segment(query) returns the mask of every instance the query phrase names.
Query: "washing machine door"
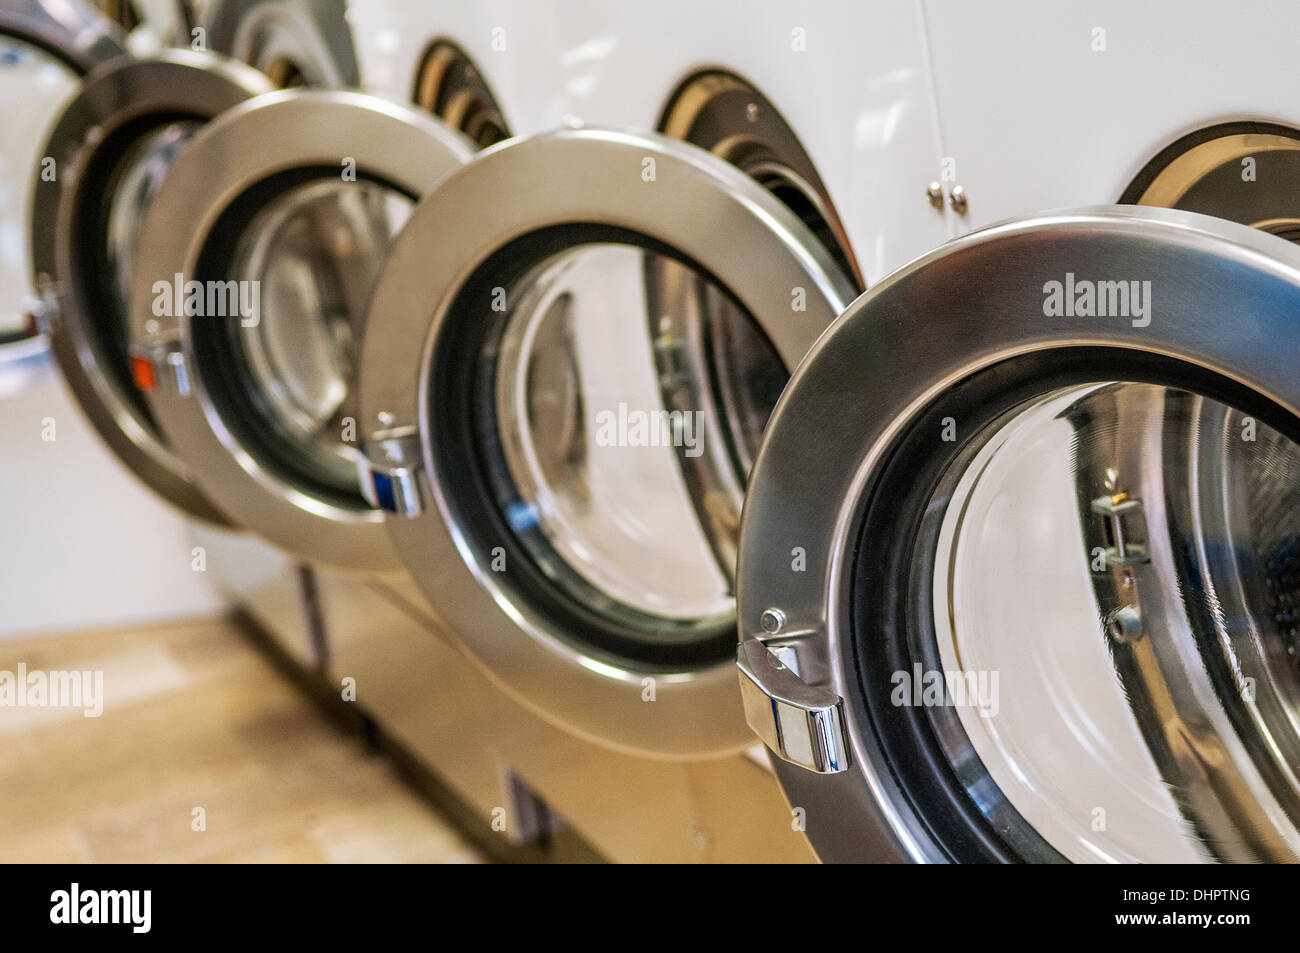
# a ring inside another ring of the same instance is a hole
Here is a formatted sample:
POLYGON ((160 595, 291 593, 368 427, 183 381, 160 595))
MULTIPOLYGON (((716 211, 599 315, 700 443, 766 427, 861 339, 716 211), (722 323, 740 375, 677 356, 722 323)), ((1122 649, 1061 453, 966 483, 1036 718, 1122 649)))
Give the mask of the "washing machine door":
POLYGON ((96 7, 126 33, 128 46, 135 55, 148 56, 167 46, 185 46, 191 43, 191 16, 187 0, 94 0, 96 7))
POLYGON ((809 354, 774 412, 751 483, 740 544, 740 678, 748 721, 771 748, 784 790, 821 858, 831 861, 896 859, 1167 862, 1293 860, 1300 854, 1300 674, 1296 666, 1300 564, 1300 332, 1300 251, 1278 236, 1182 210, 1110 207, 1057 213, 996 226, 954 241, 888 277, 854 304, 809 354))
POLYGON ((40 150, 50 125, 62 107, 76 93, 82 77, 95 66, 124 54, 123 35, 89 7, 74 3, 47 6, 36 2, 12 2, 0 8, 0 97, 6 104, 7 133, 0 147, 0 179, 9 184, 0 190, 0 335, 0 361, 27 361, 47 346, 36 326, 30 283, 31 268, 25 236, 32 197, 32 171, 37 169, 43 156, 40 150))
POLYGON ((264 71, 279 87, 354 88, 362 85, 345 0, 212 0, 203 12, 202 22, 210 49, 227 54, 264 71))
POLYGON ((65 108, 44 145, 43 160, 36 170, 30 228, 32 261, 40 322, 48 330, 56 359, 78 401, 101 436, 127 466, 160 495, 189 514, 218 523, 225 520, 194 485, 185 466, 168 447, 131 375, 126 306, 140 220, 176 156, 204 123, 235 104, 272 88, 262 73, 222 56, 185 50, 168 50, 147 59, 117 59, 89 73, 78 95, 65 108))
POLYGON ((125 52, 125 37, 118 27, 81 0, 66 0, 56 3, 45 0, 8 0, 0 10, 0 37, 6 45, 5 67, 9 68, 31 62, 25 47, 33 47, 44 52, 76 75, 83 75, 98 65, 125 52))
POLYGON ((358 483, 359 432, 354 370, 365 329, 365 304, 392 237, 405 221, 418 197, 473 154, 469 141, 418 110, 355 92, 294 90, 271 94, 233 109, 198 135, 176 162, 155 198, 138 240, 131 313, 134 367, 152 413, 199 487, 233 520, 300 558, 349 569, 376 571, 401 569, 379 512, 361 495, 358 483))
POLYGON ((407 568, 474 658, 509 691, 546 718, 596 743, 658 757, 704 757, 750 745, 730 667, 736 639, 732 590, 736 531, 747 470, 763 426, 790 369, 854 294, 852 285, 807 227, 776 198, 730 164, 696 147, 663 137, 599 130, 566 130, 500 144, 448 178, 415 209, 377 283, 363 352, 361 410, 373 499, 393 515, 388 524, 407 568))

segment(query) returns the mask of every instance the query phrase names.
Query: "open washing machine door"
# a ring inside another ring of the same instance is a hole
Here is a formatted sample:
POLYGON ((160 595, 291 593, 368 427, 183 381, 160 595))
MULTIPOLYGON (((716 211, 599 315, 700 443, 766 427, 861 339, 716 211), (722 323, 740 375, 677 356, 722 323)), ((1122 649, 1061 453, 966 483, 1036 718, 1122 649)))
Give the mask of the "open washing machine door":
POLYGON ((125 33, 127 46, 136 55, 149 56, 168 46, 185 46, 191 43, 192 18, 188 0, 94 0, 95 6, 125 33))
POLYGON ((657 757, 707 757, 750 744, 731 670, 736 635, 732 588, 736 533, 747 472, 771 407, 797 361, 856 292, 814 233, 774 195, 721 158, 667 137, 595 130, 567 130, 503 143, 452 175, 422 201, 394 246, 373 297, 362 364, 361 418, 373 499, 392 514, 388 524, 406 567, 470 653, 507 690, 544 717, 598 744, 657 757))
POLYGON ((374 571, 401 569, 379 511, 364 499, 358 487, 359 431, 355 372, 365 329, 365 304, 392 239, 419 197, 474 154, 470 142, 420 111, 354 92, 295 90, 271 94, 230 111, 196 137, 159 189, 140 234, 133 280, 131 331, 136 376, 155 420, 204 493, 236 522, 302 559, 347 569, 374 571))
POLYGON ((777 407, 752 477, 740 544, 740 677, 748 720, 773 751, 780 782, 823 860, 1198 862, 1296 859, 1300 854, 1300 624, 1300 381, 1293 366, 1300 349, 1300 252, 1288 242, 1235 223, 1177 210, 1109 207, 1047 214, 974 232, 897 271, 857 301, 811 351, 777 407))
POLYGON ((1250 225, 1293 241, 1300 241, 1300 130, 1275 123, 1255 121, 1238 121, 1207 126, 1188 133, 1166 146, 1141 169, 1119 199, 1120 203, 1183 209, 1250 225))
POLYGON ((345 0, 208 0, 201 11, 200 20, 209 49, 229 55, 261 70, 279 87, 356 88, 362 84, 345 0))
POLYGON ((33 173, 40 170, 44 140, 59 111, 76 93, 85 74, 97 66, 125 54, 124 36, 90 7, 79 3, 49 5, 33 1, 0 5, 0 94, 9 113, 7 131, 0 149, 0 179, 7 183, 0 191, 0 362, 26 361, 44 352, 47 345, 36 324, 28 244, 25 238, 32 199, 33 173))
POLYGON ((164 498, 191 515, 222 524, 224 520, 192 482, 188 470, 170 450, 133 379, 129 355, 127 307, 135 244, 142 218, 177 155, 204 123, 237 103, 273 88, 262 73, 225 57, 185 50, 168 50, 147 59, 119 59, 96 69, 61 115, 44 147, 45 159, 37 171, 31 221, 31 249, 39 319, 49 332, 54 353, 69 385, 97 431, 127 467, 164 498))
MULTIPOLYGON (((8 0, 0 9, 0 38, 6 44, 4 66, 10 68, 21 65, 33 66, 26 47, 42 51, 74 75, 81 76, 100 64, 125 52, 125 37, 118 27, 82 0, 64 0, 55 4, 44 0, 8 0)), ((45 65, 41 60, 34 65, 45 65)))

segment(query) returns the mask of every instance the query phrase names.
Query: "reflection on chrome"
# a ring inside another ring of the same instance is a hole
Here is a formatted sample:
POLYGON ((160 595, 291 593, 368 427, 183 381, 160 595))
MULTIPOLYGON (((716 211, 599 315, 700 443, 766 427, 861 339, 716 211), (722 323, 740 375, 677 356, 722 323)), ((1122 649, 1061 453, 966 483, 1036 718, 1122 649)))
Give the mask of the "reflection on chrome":
POLYGON ((1022 406, 989 427, 965 467, 946 478, 935 498, 947 504, 932 568, 935 632, 944 669, 1001 672, 1001 713, 993 718, 954 708, 963 731, 939 733, 971 790, 980 782, 969 773, 971 749, 1014 811, 1064 857, 1077 861, 1176 862, 1296 860, 1300 855, 1300 676, 1297 672, 1297 599, 1300 595, 1300 447, 1262 422, 1202 395, 1150 384, 1108 383, 1062 390, 1022 406))

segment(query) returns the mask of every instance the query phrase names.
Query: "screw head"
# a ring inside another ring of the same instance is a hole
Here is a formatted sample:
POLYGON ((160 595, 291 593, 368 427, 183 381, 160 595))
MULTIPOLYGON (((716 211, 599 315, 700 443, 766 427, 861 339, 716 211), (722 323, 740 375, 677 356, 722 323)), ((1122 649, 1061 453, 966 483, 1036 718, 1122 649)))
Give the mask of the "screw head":
POLYGON ((1113 611, 1107 619, 1106 624, 1108 634, 1112 640, 1119 644, 1126 645, 1131 644, 1142 638, 1144 631, 1141 616, 1137 608, 1131 605, 1126 605, 1113 611))
POLYGON ((931 181, 926 190, 926 195, 929 202, 934 208, 942 208, 943 204, 943 193, 941 185, 938 181, 931 181))
POLYGON ((959 185, 954 185, 950 191, 949 202, 952 209, 959 214, 965 214, 968 206, 967 196, 963 187, 959 185))
POLYGON ((778 634, 784 626, 785 620, 784 614, 779 609, 773 608, 769 608, 764 610, 760 618, 760 624, 764 632, 771 634, 778 634))

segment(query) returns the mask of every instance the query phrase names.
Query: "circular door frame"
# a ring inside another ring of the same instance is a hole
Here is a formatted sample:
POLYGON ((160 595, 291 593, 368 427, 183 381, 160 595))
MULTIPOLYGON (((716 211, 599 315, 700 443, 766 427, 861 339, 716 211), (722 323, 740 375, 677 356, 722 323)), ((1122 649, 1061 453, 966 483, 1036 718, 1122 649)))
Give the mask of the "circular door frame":
MULTIPOLYGON (((743 661, 767 614, 797 646, 798 668, 826 673, 813 687, 841 704, 847 760, 824 774, 772 757, 789 802, 806 811, 807 835, 823 861, 952 859, 901 787, 872 730, 860 693, 852 622, 856 551, 876 482, 899 441, 929 405, 953 386, 1000 365, 1027 382, 1037 376, 1008 363, 1028 358, 1066 360, 1082 348, 1111 348, 1166 362, 1258 395, 1284 413, 1300 418, 1300 379, 1294 374, 1293 351, 1276 343, 1297 334, 1287 299, 1300 306, 1300 249, 1253 228, 1189 212, 1129 205, 1054 212, 990 227, 955 240, 892 274, 856 302, 815 346, 777 405, 755 468, 742 524, 738 592, 743 661), (1136 328, 1129 319, 1045 316, 1044 283, 1084 269, 1103 278, 1152 280, 1153 313, 1148 325, 1136 328), (807 572, 793 574, 778 554, 796 541, 807 549, 807 572), (826 439, 827 430, 809 422, 836 418, 835 439, 826 439), (1244 333, 1225 334, 1224 315, 1237 319, 1244 333)), ((956 457, 962 443, 940 443, 945 460, 956 457)))
POLYGON ((204 23, 210 48, 264 70, 278 86, 285 86, 284 79, 273 74, 278 62, 289 61, 300 71, 306 85, 313 88, 340 89, 361 87, 361 78, 345 0, 213 0, 205 14, 204 23), (252 47, 257 40, 269 43, 264 57, 252 47))
POLYGON ((67 16, 57 18, 42 0, 21 0, 0 10, 0 33, 33 45, 54 56, 82 77, 102 64, 127 53, 126 38, 119 28, 88 5, 70 4, 59 7, 67 16))
POLYGON ((730 660, 695 668, 665 671, 595 653, 551 630, 545 618, 482 567, 438 480, 439 464, 431 439, 429 395, 436 345, 460 289, 496 252, 521 237, 558 226, 610 227, 643 236, 693 262, 729 290, 759 323, 790 370, 856 292, 813 235, 780 201, 730 164, 700 149, 660 135, 584 129, 566 130, 505 142, 487 150, 425 198, 398 238, 376 288, 362 363, 362 428, 372 465, 383 472, 416 472, 410 489, 424 500, 388 522, 405 564, 433 606, 477 662, 513 696, 541 716, 596 744, 645 756, 676 759, 713 757, 751 745, 730 660), (790 303, 796 286, 806 290, 806 311, 795 311, 790 303), (654 702, 643 700, 644 679, 654 677, 654 702), (447 222, 458 223, 455 241, 444 240, 447 222), (653 183, 641 178, 650 158, 656 170, 653 183))
MULTIPOLYGON (((0 8, 0 34, 32 46, 52 58, 79 78, 101 65, 127 53, 125 36, 115 25, 88 6, 72 5, 62 8, 67 18, 57 19, 43 2, 26 0, 10 7, 0 8)), ((28 332, 0 339, 0 363, 29 361, 48 350, 48 340, 33 323, 28 332)))
POLYGON ((64 376, 95 429, 126 466, 166 500, 191 515, 219 525, 228 522, 193 483, 189 472, 141 413, 117 377, 101 369, 111 356, 104 353, 95 330, 98 309, 79 274, 80 204, 97 186, 82 175, 95 151, 120 128, 149 116, 190 117, 206 122, 234 105, 272 88, 261 72, 218 55, 185 50, 168 50, 147 59, 120 58, 88 74, 80 94, 68 105, 48 138, 44 154, 54 158, 58 177, 50 183, 37 176, 32 208, 31 245, 34 283, 49 331, 52 349, 64 376))
POLYGON ((183 366, 190 394, 160 385, 146 392, 150 406, 178 456, 188 464, 197 485, 237 523, 257 533, 284 550, 308 561, 349 569, 380 572, 402 568, 378 509, 351 508, 314 496, 276 474, 242 444, 223 418, 208 381, 209 370, 196 357, 190 318, 152 315, 153 277, 179 274, 193 276, 209 235, 227 209, 247 191, 278 174, 292 170, 342 166, 343 157, 354 159, 358 180, 371 176, 417 198, 474 155, 469 141, 419 110, 360 93, 344 91, 289 90, 267 94, 229 111, 194 138, 159 189, 140 233, 132 290, 131 335, 135 354, 146 355, 157 365, 183 366))

